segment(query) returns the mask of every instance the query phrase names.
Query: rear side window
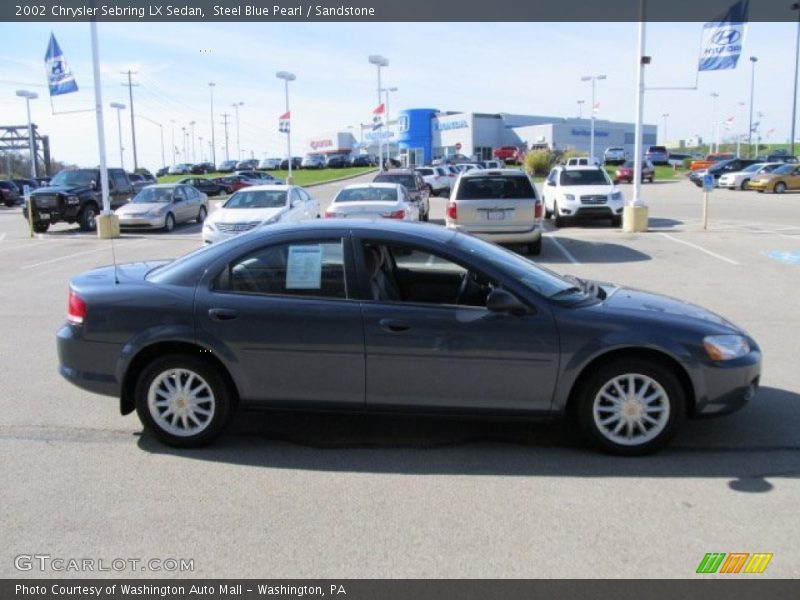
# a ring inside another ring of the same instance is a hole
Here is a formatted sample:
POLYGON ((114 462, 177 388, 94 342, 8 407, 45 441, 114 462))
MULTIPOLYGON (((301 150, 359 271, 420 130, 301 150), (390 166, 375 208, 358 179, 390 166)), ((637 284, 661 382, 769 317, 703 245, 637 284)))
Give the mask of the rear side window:
POLYGON ((526 199, 535 198, 535 192, 527 177, 519 176, 487 176, 477 177, 466 177, 461 179, 456 198, 458 200, 483 199, 499 199, 503 198, 518 199, 526 199))

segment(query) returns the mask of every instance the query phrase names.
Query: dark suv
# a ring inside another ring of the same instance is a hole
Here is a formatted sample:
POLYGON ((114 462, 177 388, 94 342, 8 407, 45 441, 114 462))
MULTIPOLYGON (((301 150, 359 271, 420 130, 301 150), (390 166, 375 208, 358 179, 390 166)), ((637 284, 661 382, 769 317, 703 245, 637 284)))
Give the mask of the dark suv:
MULTIPOLYGON (((45 233, 51 224, 59 222, 78 223, 82 231, 94 231, 96 227, 96 216, 101 212, 102 200, 100 189, 100 169, 75 169, 61 171, 51 180, 49 186, 39 188, 31 193, 32 205, 33 228, 36 233, 45 233)), ((128 202, 136 192, 124 169, 110 168, 108 172, 109 198, 112 211, 128 202)), ((26 208, 23 213, 27 220, 28 212, 26 208)))
POLYGON ((429 221, 429 200, 430 188, 424 181, 420 174, 409 169, 391 169, 378 174, 372 181, 376 183, 394 183, 404 185, 408 191, 410 199, 414 202, 419 204, 420 221, 429 221))

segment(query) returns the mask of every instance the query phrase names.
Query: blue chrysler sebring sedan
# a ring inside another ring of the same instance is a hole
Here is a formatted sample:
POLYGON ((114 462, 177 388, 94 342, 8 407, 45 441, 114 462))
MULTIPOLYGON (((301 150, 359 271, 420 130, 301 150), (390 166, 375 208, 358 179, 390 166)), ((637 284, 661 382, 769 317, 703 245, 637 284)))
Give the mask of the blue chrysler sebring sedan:
POLYGON ((202 446, 218 436, 239 404, 348 411, 380 411, 538 418, 568 415, 588 440, 604 451, 628 455, 646 454, 663 447, 686 417, 731 412, 754 396, 759 381, 761 354, 757 343, 739 327, 700 307, 653 293, 558 275, 514 253, 465 234, 433 225, 382 221, 330 220, 266 227, 196 251, 171 262, 144 262, 92 270, 75 277, 70 284, 67 321, 57 334, 61 375, 86 390, 119 398, 122 415, 136 410, 145 428, 166 444, 183 447, 202 446))

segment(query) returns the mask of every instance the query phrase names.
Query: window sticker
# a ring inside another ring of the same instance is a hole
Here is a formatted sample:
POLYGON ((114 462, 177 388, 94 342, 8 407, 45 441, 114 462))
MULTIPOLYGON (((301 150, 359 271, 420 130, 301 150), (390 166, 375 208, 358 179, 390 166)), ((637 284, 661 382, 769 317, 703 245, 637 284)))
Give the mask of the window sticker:
POLYGON ((305 245, 303 246, 290 246, 289 250, 286 277, 286 289, 321 289, 322 253, 322 245, 313 246, 305 245))

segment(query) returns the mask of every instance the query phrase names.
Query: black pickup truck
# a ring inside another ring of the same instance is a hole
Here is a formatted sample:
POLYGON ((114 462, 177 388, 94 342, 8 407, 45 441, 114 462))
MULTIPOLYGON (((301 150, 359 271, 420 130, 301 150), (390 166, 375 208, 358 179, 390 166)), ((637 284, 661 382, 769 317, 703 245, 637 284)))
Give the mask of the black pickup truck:
MULTIPOLYGON (((45 233, 51 224, 61 222, 78 223, 82 231, 94 231, 96 227, 96 218, 102 209, 102 199, 100 191, 100 169, 73 169, 59 172, 50 182, 48 186, 39 188, 31 193, 32 203, 33 230, 38 233, 45 233)), ((108 176, 110 205, 113 210, 128 202, 135 194, 135 190, 125 171, 117 168, 108 168, 108 176)), ((23 209, 24 217, 28 218, 28 206, 23 209)))

